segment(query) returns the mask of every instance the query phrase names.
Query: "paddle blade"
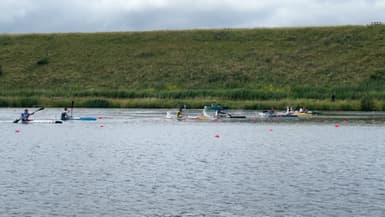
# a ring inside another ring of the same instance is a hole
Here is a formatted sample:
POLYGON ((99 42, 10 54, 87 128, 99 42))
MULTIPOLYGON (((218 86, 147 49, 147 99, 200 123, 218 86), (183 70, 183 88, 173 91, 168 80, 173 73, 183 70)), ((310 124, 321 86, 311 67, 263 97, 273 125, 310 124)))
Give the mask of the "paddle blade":
POLYGON ((15 119, 17 120, 13 121, 13 123, 17 123, 21 120, 19 119, 15 119))

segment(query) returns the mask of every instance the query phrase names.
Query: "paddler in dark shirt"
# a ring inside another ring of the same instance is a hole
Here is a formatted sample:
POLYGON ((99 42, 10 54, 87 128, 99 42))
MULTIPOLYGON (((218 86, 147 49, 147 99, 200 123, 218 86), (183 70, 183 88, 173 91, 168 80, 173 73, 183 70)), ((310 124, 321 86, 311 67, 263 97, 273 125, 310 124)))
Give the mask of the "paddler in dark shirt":
POLYGON ((64 120, 69 120, 71 117, 69 112, 67 108, 68 107, 65 107, 63 112, 61 114, 61 120, 66 121, 64 120))
POLYGON ((23 113, 21 115, 21 119, 24 123, 24 121, 29 121, 30 112, 29 114, 28 109, 25 109, 23 113))

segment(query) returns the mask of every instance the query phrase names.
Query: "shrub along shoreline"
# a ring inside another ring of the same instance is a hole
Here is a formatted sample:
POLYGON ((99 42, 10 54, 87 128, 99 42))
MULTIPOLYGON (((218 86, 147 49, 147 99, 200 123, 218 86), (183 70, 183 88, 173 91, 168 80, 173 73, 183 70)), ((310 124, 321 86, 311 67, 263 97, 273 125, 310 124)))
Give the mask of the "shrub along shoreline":
POLYGON ((37 107, 41 106, 48 107, 66 107, 70 106, 73 100, 75 103, 75 107, 95 108, 177 108, 183 106, 185 106, 190 109, 201 109, 206 105, 219 104, 227 107, 231 109, 261 110, 265 110, 273 108, 276 110, 285 110, 286 106, 297 107, 303 107, 310 110, 331 111, 385 111, 385 102, 381 100, 338 100, 334 101, 328 100, 302 99, 259 100, 233 100, 213 98, 189 98, 176 100, 174 99, 148 98, 137 98, 125 99, 111 98, 89 97, 66 98, 58 97, 28 97, 0 97, 0 107, 37 107))

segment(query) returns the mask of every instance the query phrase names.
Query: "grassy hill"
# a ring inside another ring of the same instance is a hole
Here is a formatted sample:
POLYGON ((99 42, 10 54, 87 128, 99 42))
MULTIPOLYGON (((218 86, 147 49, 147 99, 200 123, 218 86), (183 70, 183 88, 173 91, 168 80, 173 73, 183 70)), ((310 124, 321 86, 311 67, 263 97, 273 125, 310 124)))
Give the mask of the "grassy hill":
POLYGON ((73 99, 81 106, 130 107, 172 107, 181 104, 198 107, 208 103, 219 103, 241 108, 264 108, 272 106, 284 106, 288 104, 302 104, 314 109, 374 110, 385 110, 385 25, 366 26, 319 27, 299 28, 198 30, 139 32, 50 34, 0 35, 0 106, 31 106, 37 104, 56 106, 68 105, 73 99), (330 101, 332 95, 336 96, 337 102, 330 101))

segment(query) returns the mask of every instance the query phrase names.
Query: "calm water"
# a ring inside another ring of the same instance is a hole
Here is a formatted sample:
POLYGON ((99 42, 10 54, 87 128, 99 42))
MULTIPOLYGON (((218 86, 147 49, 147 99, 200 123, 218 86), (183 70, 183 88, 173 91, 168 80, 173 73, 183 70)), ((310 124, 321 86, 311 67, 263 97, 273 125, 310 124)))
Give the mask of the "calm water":
MULTIPOLYGON (((104 117, 94 122, 67 122, 63 124, 33 124, 27 125, 11 123, 23 109, 0 109, 0 216, 184 216, 347 216, 385 216, 385 125, 381 118, 360 121, 347 119, 335 126, 336 120, 327 119, 302 121, 293 120, 283 121, 216 122, 183 122, 164 119, 166 110, 95 110, 77 109, 75 115, 104 117)), ((47 109, 35 114, 34 119, 59 118, 60 109, 47 109)))

